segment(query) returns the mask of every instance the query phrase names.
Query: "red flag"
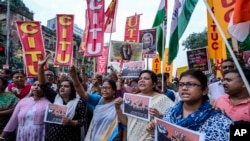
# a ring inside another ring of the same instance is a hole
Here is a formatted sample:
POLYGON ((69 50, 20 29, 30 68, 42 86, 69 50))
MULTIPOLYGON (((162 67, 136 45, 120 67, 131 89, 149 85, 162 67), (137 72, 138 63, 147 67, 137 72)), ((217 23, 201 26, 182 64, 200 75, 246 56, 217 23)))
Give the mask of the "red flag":
POLYGON ((112 0, 112 1, 108 7, 105 13, 105 20, 104 29, 106 33, 112 33, 116 31, 116 17, 118 4, 118 0, 112 0))

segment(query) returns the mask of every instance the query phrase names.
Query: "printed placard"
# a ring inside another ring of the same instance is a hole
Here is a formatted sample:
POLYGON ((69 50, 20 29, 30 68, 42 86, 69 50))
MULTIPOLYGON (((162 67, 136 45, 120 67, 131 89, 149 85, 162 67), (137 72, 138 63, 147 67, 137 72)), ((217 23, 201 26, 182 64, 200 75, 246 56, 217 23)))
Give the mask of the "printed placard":
POLYGON ((250 51, 244 51, 243 53, 243 57, 245 64, 247 68, 250 68, 250 51))
POLYGON ((155 133, 155 141, 170 141, 174 140, 179 141, 204 141, 205 139, 205 134, 198 132, 173 124, 169 122, 164 121, 158 118, 155 118, 155 126, 156 124, 155 133))
POLYGON ((137 94, 138 95, 128 93, 124 93, 123 102, 123 113, 129 116, 130 116, 141 119, 147 121, 148 121, 150 120, 150 116, 149 111, 148 109, 151 103, 151 97, 139 95, 137 94))
POLYGON ((122 77, 125 78, 138 78, 141 71, 143 70, 144 66, 144 61, 130 61, 132 62, 124 63, 123 62, 122 73, 122 77))
POLYGON ((142 59, 142 43, 137 43, 118 41, 111 41, 111 61, 123 60, 126 61, 141 61, 142 59))
POLYGON ((156 52, 157 54, 156 47, 156 28, 151 29, 141 30, 139 32, 139 39, 140 43, 144 44, 143 45, 143 58, 152 58, 156 57, 156 52))
POLYGON ((187 50, 187 55, 188 65, 189 69, 193 69, 202 71, 205 74, 209 74, 211 71, 210 61, 209 61, 207 53, 207 49, 205 46, 204 48, 200 48, 188 51, 187 50))
POLYGON ((62 124, 62 118, 66 116, 67 110, 67 106, 52 104, 48 104, 47 108, 46 109, 44 120, 44 122, 50 123, 61 124, 62 124))

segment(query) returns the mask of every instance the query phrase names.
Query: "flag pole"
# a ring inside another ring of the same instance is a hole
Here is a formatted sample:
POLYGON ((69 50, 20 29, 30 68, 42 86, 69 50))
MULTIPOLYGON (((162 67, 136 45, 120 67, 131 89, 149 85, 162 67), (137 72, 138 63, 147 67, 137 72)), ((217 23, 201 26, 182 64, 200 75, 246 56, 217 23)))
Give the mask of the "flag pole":
POLYGON ((162 79, 162 91, 164 94, 164 62, 163 64, 164 60, 165 57, 164 56, 164 51, 165 45, 164 47, 165 38, 164 34, 165 30, 165 20, 162 25, 163 29, 163 33, 162 31, 163 36, 161 37, 163 37, 162 42, 162 48, 161 46, 162 52, 161 53, 162 59, 161 57, 162 61, 161 59, 161 65, 162 79))
POLYGON ((219 32, 220 32, 221 36, 223 39, 230 54, 236 66, 245 85, 250 96, 250 89, 249 84, 245 76, 239 63, 230 45, 225 36, 225 35, 222 30, 221 25, 220 27, 219 23, 216 18, 207 2, 207 0, 204 0, 204 2, 206 6, 209 13, 217 27, 219 32))
POLYGON ((165 23, 167 27, 167 20, 165 19, 167 15, 167 1, 165 1, 165 7, 164 7, 166 11, 165 12, 164 20, 162 24, 162 32, 163 30, 162 35, 163 33, 162 37, 163 37, 162 41, 162 45, 161 50, 162 48, 161 54, 162 58, 161 56, 162 61, 161 59, 161 65, 162 79, 162 91, 164 94, 164 62, 163 64, 165 57, 164 58, 165 43, 165 38, 167 38, 163 35, 167 35, 164 33, 166 32, 165 29, 165 23))
POLYGON ((146 62, 146 68, 148 71, 148 63, 149 59, 147 57, 146 62))
MULTIPOLYGON (((109 36, 109 45, 108 45, 108 63, 107 63, 106 68, 107 68, 107 66, 109 66, 109 61, 111 63, 111 38, 112 38, 112 30, 113 30, 113 21, 111 22, 111 32, 110 32, 110 36, 109 36)), ((113 19, 114 20, 114 19, 113 19)))

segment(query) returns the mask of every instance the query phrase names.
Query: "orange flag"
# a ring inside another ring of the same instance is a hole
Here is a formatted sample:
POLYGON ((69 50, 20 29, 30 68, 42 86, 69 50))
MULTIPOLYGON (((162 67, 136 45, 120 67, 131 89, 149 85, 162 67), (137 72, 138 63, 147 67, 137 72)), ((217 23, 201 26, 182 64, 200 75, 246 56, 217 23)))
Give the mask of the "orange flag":
POLYGON ((237 40, 242 42, 246 40, 249 35, 250 25, 250 1, 248 0, 237 0, 235 4, 234 13, 229 23, 228 30, 229 33, 237 40))
POLYGON ((234 10, 233 23, 234 24, 241 23, 239 22, 244 22, 250 20, 250 1, 248 0, 237 0, 235 4, 234 10))

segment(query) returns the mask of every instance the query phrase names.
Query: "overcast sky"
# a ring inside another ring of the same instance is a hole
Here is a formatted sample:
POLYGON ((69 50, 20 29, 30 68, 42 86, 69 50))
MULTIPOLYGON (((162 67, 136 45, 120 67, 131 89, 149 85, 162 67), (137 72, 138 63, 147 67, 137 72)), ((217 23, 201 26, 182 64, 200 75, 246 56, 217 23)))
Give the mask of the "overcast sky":
MULTIPOLYGON (((34 21, 41 21, 43 25, 47 26, 47 20, 54 18, 58 14, 75 14, 75 22, 79 27, 83 29, 85 25, 84 18, 85 13, 84 13, 87 6, 86 4, 86 0, 22 0, 25 4, 30 10, 34 12, 34 21)), ((159 5, 161 0, 119 0, 118 4, 117 23, 117 31, 112 34, 112 40, 116 40, 123 41, 124 37, 125 23, 126 17, 134 15, 135 13, 139 14, 143 14, 140 20, 140 29, 147 29, 151 28, 159 5)), ((181 45, 183 41, 187 38, 190 33, 199 32, 203 31, 206 26, 207 22, 206 15, 206 9, 203 0, 199 0, 199 1, 195 9, 190 22, 183 36, 179 42, 180 47, 178 55, 174 62, 173 72, 175 72, 176 68, 184 66, 187 66, 186 53, 181 45)), ((171 21, 172 8, 174 0, 169 0, 168 9, 168 33, 170 28, 169 26, 171 21)), ((111 0, 106 0, 105 5, 105 10, 111 1, 111 0)), ((105 42, 109 42, 109 35, 105 35, 105 42)), ((169 37, 167 37, 167 42, 168 44, 169 37)))

